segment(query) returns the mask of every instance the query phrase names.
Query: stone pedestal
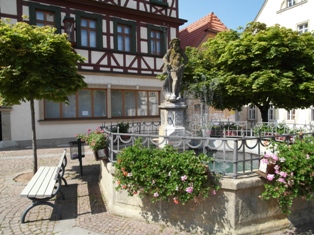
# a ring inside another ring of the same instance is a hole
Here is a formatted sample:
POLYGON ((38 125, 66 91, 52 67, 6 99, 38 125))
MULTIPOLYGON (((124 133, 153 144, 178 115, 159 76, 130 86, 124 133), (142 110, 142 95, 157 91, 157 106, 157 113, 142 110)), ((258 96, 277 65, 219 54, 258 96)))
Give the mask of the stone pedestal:
MULTIPOLYGON (((187 107, 187 106, 184 101, 178 101, 174 103, 166 101, 165 101, 158 107, 160 108, 161 118, 161 125, 159 128, 159 136, 185 136, 185 129, 184 125, 185 119, 186 118, 184 113, 187 107)), ((163 137, 159 137, 159 147, 163 147, 164 145, 168 143, 168 141, 163 137)))

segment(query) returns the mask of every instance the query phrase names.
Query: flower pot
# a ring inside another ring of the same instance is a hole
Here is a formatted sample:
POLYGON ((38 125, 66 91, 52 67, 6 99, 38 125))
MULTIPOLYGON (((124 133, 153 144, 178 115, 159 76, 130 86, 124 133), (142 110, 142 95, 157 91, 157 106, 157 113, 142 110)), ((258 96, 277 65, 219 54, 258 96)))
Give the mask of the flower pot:
POLYGON ((259 169, 255 172, 264 178, 267 178, 268 173, 269 174, 274 174, 275 172, 275 168, 274 170, 275 164, 270 164, 272 163, 267 164, 263 163, 260 159, 259 169))
POLYGON ((106 148, 97 150, 98 151, 93 151, 93 153, 96 161, 97 160, 107 159, 109 155, 108 151, 109 153, 107 146, 106 148))

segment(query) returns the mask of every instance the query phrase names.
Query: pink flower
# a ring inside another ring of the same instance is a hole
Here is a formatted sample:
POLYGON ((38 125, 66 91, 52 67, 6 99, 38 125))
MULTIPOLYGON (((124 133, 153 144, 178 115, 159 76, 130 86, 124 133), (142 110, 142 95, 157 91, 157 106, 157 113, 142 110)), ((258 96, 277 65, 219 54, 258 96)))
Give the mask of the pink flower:
POLYGON ((268 174, 267 177, 268 180, 271 181, 273 180, 275 176, 273 175, 275 174, 268 174))
POLYGON ((212 190, 212 195, 216 195, 216 190, 212 190))
POLYGON ((265 154, 265 158, 270 158, 271 156, 271 154, 267 153, 265 154))
POLYGON ((159 196, 159 193, 157 192, 156 191, 153 195, 155 198, 159 196))
POLYGON ((268 164, 268 159, 263 158, 261 161, 262 163, 267 164, 268 164))
POLYGON ((187 176, 185 175, 183 176, 181 176, 181 180, 184 182, 187 178, 187 176))
POLYGON ((278 182, 285 183, 285 179, 284 178, 280 178, 279 177, 278 182))
POLYGON ((186 189, 187 194, 188 193, 192 193, 193 191, 193 187, 189 187, 187 188, 186 189))
POLYGON ((278 161, 278 156, 275 154, 273 154, 272 157, 273 160, 278 161))
POLYGON ((279 175, 285 178, 287 177, 287 173, 282 171, 278 174, 281 174, 279 175))

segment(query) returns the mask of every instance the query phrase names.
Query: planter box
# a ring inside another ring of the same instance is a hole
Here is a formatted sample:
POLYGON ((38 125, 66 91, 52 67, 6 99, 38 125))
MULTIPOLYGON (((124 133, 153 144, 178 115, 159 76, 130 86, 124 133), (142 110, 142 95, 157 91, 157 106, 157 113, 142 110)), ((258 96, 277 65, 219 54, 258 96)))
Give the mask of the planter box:
POLYGON ((113 182, 114 166, 111 162, 101 161, 101 179, 100 186, 105 198, 108 211, 112 213, 127 217, 139 219, 148 222, 163 224, 166 226, 173 226, 177 228, 191 233, 223 235, 227 234, 234 235, 253 235, 271 233, 288 227, 292 224, 295 226, 309 223, 314 221, 314 202, 300 199, 295 200, 289 217, 281 213, 276 200, 263 200, 258 197, 264 190, 264 180, 256 176, 244 177, 240 179, 224 178, 221 181, 221 188, 216 195, 211 195, 206 199, 199 199, 198 202, 190 201, 186 205, 176 204, 172 201, 168 202, 163 201, 155 203, 152 203, 149 198, 145 197, 141 199, 138 195, 130 196, 124 191, 115 191, 116 184, 113 182))

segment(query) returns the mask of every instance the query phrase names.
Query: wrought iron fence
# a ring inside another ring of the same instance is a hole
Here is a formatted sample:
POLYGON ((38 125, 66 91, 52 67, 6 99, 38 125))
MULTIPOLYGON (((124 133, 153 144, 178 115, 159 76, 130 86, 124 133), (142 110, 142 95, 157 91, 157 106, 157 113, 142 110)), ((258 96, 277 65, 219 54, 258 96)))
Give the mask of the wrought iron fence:
MULTIPOLYGON (((109 161, 116 162, 118 153, 124 148, 133 144, 137 138, 141 138, 143 145, 162 148, 164 145, 169 144, 181 151, 189 150, 193 150, 197 153, 204 153, 210 156, 214 159, 214 162, 209 165, 211 171, 216 172, 228 177, 236 178, 242 175, 254 174, 258 170, 260 157, 267 151, 267 141, 271 139, 279 141, 289 141, 297 134, 275 135, 269 135, 261 137, 204 137, 182 136, 164 136, 148 134, 130 133, 115 133, 105 130, 106 133, 110 141, 109 150, 109 161)), ((314 133, 305 133, 313 135, 314 133)))

